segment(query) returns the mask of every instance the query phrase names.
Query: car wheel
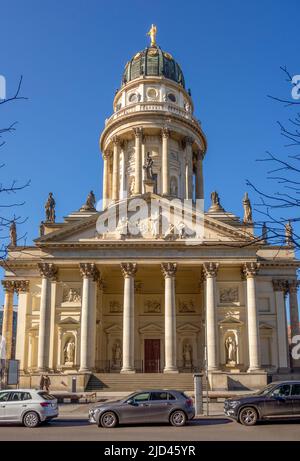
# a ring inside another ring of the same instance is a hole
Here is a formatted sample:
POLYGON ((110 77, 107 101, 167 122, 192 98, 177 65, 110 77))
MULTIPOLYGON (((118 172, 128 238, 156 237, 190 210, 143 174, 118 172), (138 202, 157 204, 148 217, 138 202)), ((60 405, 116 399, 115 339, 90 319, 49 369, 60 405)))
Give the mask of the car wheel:
POLYGON ((26 413, 23 419, 23 424, 27 427, 32 428, 36 427, 40 424, 40 420, 39 417, 37 413, 33 411, 26 413))
POLYGON ((117 417, 114 412, 105 412, 101 417, 99 423, 100 421, 100 425, 105 428, 112 428, 116 426, 118 422, 117 417))
POLYGON ((183 410, 177 410, 173 412, 170 417, 170 422, 172 426, 181 427, 179 426, 184 426, 186 422, 186 416, 183 410))
POLYGON ((257 411, 252 407, 246 407, 242 409, 239 415, 239 422, 244 425, 247 426, 252 426, 256 424, 258 417, 257 411))

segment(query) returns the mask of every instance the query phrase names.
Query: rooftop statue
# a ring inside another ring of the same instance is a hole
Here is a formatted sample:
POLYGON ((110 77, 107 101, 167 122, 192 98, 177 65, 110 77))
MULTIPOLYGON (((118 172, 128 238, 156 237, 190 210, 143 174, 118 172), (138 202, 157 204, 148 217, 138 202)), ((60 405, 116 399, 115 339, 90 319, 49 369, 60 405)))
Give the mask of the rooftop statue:
POLYGON ((93 191, 90 191, 86 200, 86 203, 82 206, 80 210, 83 211, 95 211, 96 209, 95 207, 96 203, 96 199, 94 194, 93 191))
POLYGON ((10 226, 10 245, 12 246, 16 246, 17 244, 17 237, 16 224, 13 220, 10 226))
POLYGON ((248 195, 247 191, 243 199, 244 215, 243 222, 246 224, 252 223, 252 209, 250 201, 248 195))
POLYGON ((151 46, 156 46, 156 40, 157 28, 153 23, 148 33, 146 34, 150 36, 151 42, 151 46))
POLYGON ((55 205, 56 205, 55 201, 53 197, 53 193, 51 192, 50 192, 46 203, 45 206, 46 218, 46 222, 50 223, 54 223, 55 221, 55 205))

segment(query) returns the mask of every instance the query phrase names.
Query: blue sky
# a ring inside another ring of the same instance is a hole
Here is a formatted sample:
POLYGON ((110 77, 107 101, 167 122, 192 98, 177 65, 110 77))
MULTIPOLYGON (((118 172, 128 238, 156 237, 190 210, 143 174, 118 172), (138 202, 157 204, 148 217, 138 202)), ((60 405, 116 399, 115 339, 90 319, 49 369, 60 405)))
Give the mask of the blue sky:
POLYGON ((149 43, 146 34, 152 22, 158 26, 157 43, 176 58, 183 69, 187 87, 191 88, 197 117, 201 120, 208 142, 208 150, 204 165, 206 208, 211 190, 217 189, 226 210, 242 215, 242 198, 246 188, 246 178, 252 179, 259 185, 265 185, 265 169, 254 160, 264 155, 265 150, 282 151, 283 140, 279 134, 275 120, 287 118, 287 112, 283 107, 267 98, 267 93, 289 97, 290 89, 278 67, 286 65, 293 75, 299 73, 299 22, 300 4, 298 0, 253 0, 249 1, 225 0, 148 1, 60 0, 2 0, 0 8, 0 73, 6 77, 8 95, 13 94, 21 73, 23 78, 22 94, 30 99, 1 107, 1 127, 18 119, 17 131, 5 138, 7 142, 0 152, 6 166, 2 173, 2 180, 16 179, 21 183, 31 179, 31 186, 19 194, 19 199, 26 202, 19 212, 29 220, 19 228, 19 234, 27 232, 27 244, 38 235, 39 222, 44 218, 44 204, 49 191, 53 191, 57 204, 57 217, 59 221, 68 213, 79 208, 84 202, 89 191, 93 189, 99 199, 102 189, 102 162, 98 146, 98 139, 106 118, 112 113, 112 102, 115 90, 119 87, 123 68, 127 60, 149 43))

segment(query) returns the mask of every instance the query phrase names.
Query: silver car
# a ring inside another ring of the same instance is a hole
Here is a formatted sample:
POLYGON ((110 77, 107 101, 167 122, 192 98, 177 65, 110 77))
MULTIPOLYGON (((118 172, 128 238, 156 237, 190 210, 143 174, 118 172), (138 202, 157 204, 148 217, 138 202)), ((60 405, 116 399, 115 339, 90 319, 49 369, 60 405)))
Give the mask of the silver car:
POLYGON ((183 392, 175 390, 146 390, 129 395, 126 399, 95 405, 89 412, 89 422, 107 428, 112 428, 119 424, 159 423, 169 423, 174 426, 184 426, 187 420, 191 420, 195 415, 195 411, 192 399, 185 395, 183 392))
POLYGON ((15 390, 0 390, 0 423, 21 423, 28 427, 32 428, 37 426, 41 423, 57 417, 58 413, 57 399, 45 391, 29 389, 19 389, 15 390))

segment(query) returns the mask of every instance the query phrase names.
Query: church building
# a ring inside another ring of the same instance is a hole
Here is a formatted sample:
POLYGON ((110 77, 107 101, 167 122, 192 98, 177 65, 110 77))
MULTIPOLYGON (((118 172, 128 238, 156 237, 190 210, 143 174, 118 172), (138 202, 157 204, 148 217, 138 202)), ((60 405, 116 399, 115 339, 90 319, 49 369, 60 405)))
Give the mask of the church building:
POLYGON ((204 166, 207 143, 201 124, 194 114, 194 102, 180 66, 169 52, 164 51, 156 42, 156 26, 151 26, 149 46, 135 54, 126 64, 119 89, 114 96, 112 115, 106 119, 99 143, 103 161, 103 201, 96 203, 94 192, 90 192, 84 205, 67 215, 62 222, 57 222, 55 215, 55 194, 50 193, 45 207, 46 215, 40 227, 39 235, 31 246, 21 248, 14 242, 10 245, 7 259, 1 263, 5 271, 3 283, 5 294, 2 335, 5 339, 7 360, 11 357, 14 292, 18 294, 18 312, 16 356, 20 364, 20 386, 38 385, 41 374, 48 373, 52 383, 51 390, 65 388, 76 378, 78 390, 97 389, 97 384, 116 390, 131 390, 138 386, 153 387, 158 383, 167 387, 189 388, 193 381, 193 373, 202 372, 207 375, 209 389, 229 389, 232 385, 250 388, 260 388, 271 379, 286 377, 297 370, 297 363, 292 359, 288 342, 286 304, 288 299, 292 336, 299 333, 299 319, 297 299, 297 270, 299 262, 289 241, 281 247, 269 245, 266 231, 260 236, 255 235, 250 201, 246 193, 243 200, 244 216, 240 218, 222 207, 218 193, 211 192, 211 203, 204 212, 204 166))

